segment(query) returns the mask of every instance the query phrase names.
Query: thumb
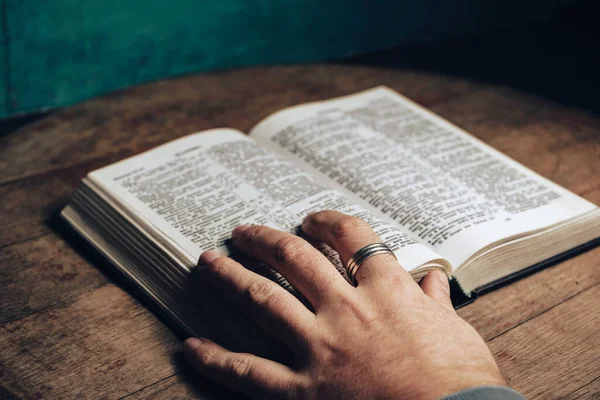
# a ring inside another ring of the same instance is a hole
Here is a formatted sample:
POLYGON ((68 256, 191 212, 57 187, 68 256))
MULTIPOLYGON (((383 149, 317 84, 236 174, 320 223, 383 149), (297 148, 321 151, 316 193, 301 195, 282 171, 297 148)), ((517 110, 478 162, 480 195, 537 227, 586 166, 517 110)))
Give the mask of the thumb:
POLYGON ((424 293, 435 300, 444 305, 452 308, 452 305, 450 297, 450 291, 448 279, 445 273, 440 270, 435 270, 428 273, 421 281, 420 285, 424 293))

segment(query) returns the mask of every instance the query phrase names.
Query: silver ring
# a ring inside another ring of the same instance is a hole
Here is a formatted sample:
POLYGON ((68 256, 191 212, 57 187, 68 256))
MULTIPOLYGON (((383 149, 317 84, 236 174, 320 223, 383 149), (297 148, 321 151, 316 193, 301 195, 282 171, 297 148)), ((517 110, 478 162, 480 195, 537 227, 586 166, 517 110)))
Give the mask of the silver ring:
POLYGON ((366 246, 358 250, 348 261, 346 269, 348 276, 354 285, 358 285, 355 276, 358 270, 365 261, 369 258, 375 255, 385 253, 393 255, 395 259, 396 257, 394 253, 389 246, 384 243, 374 243, 366 246))

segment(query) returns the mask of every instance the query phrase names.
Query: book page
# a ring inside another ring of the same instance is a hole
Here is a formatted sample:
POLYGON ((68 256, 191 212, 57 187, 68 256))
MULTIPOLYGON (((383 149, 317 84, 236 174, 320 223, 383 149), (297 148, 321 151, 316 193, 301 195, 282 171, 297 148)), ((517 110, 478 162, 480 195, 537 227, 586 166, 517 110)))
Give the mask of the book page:
POLYGON ((594 205, 538 175, 443 119, 389 89, 381 87, 351 96, 294 107, 272 115, 257 125, 250 134, 257 142, 310 165, 322 179, 328 179, 360 197, 409 232, 420 242, 429 246, 458 267, 479 250, 501 239, 550 226, 595 209, 594 205))
MULTIPOLYGON (((227 242, 234 227, 240 224, 262 224, 295 234, 302 220, 308 213, 324 209, 334 209, 365 219, 402 260, 402 266, 411 271, 441 257, 430 249, 414 241, 395 226, 374 215, 366 208, 354 203, 341 193, 328 187, 284 158, 259 146, 241 132, 228 129, 220 129, 190 135, 144 153, 93 172, 88 176, 94 187, 116 200, 135 220, 151 226, 146 231, 158 233, 178 252, 186 254, 190 264, 194 266, 201 252, 212 248, 228 254, 227 242)), ((324 247, 322 248, 334 263, 342 272, 337 254, 324 247)), ((449 269, 448 262, 440 261, 443 265, 438 267, 449 269)))

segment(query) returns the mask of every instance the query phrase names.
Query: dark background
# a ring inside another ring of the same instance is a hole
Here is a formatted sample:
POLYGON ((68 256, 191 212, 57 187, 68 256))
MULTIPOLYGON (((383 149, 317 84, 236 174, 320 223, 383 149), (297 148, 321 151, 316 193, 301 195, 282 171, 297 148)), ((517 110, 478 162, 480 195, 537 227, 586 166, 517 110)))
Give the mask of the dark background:
MULTIPOLYGON (((463 32, 459 30, 419 40, 406 40, 386 51, 368 51, 368 45, 362 54, 351 56, 332 56, 313 54, 304 58, 306 62, 320 61, 388 67, 409 68, 446 74, 491 84, 504 85, 566 105, 588 110, 593 113, 600 114, 600 102, 598 98, 600 62, 599 51, 600 28, 596 16, 596 8, 593 1, 572 1, 561 7, 550 17, 543 21, 534 20, 516 23, 498 21, 490 25, 490 30, 480 26, 477 31, 463 32)), ((52 112, 33 108, 32 110, 0 119, 0 134, 9 133, 52 112)), ((264 63, 269 64, 271 60, 266 57, 264 63)), ((379 47, 376 43, 369 46, 375 48, 379 47)), ((506 18, 505 14, 497 18, 506 18)))

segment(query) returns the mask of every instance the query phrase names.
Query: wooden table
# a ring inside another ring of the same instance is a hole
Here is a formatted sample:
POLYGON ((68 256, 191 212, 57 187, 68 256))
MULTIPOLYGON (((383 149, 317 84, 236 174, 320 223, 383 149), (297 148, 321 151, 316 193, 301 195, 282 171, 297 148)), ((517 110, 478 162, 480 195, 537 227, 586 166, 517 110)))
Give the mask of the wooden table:
MULTIPOLYGON (((87 172, 181 136, 199 130, 227 126, 246 131, 266 115, 289 105, 346 94, 382 84, 392 87, 462 127, 518 161, 596 204, 600 204, 600 118, 502 87, 493 87, 449 77, 407 70, 349 66, 315 65, 311 66, 261 68, 186 77, 141 86, 68 108, 0 139, 0 383, 0 398, 159 398, 191 397, 210 398, 209 394, 224 395, 228 393, 196 378, 181 360, 179 339, 158 319, 123 288, 122 280, 107 270, 99 256, 81 244, 74 235, 65 233, 54 215, 63 207, 71 192, 87 172)), ((595 249, 482 297, 458 312, 484 336, 510 384, 532 398, 590 398, 600 394, 600 249, 595 249)))

